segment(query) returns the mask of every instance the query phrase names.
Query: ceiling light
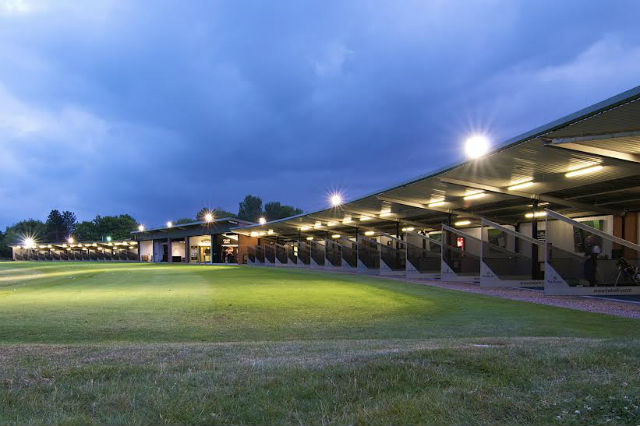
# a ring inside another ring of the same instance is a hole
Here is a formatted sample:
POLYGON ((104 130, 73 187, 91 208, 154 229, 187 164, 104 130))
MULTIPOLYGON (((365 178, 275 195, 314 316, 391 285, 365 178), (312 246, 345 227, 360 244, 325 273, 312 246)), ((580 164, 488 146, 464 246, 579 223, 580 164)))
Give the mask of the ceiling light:
POLYGON ((307 231, 311 228, 308 226, 301 226, 300 229, 300 231, 307 231))
POLYGON ((327 227, 332 227, 337 225, 337 222, 333 221, 329 221, 328 223, 327 221, 327 227))
POLYGON ((360 221, 367 221, 372 219, 371 217, 367 216, 361 216, 360 219, 360 221))
POLYGON ((342 222, 344 223, 342 224, 347 224, 352 222, 352 220, 351 216, 345 216, 342 222))
POLYGON ((525 214, 525 216, 526 218, 543 217, 547 216, 547 212, 545 211, 538 211, 536 212, 530 212, 525 214))
POLYGON ((467 195, 462 198, 465 200, 472 200, 482 198, 486 196, 487 194, 483 192, 477 192, 479 193, 474 193, 470 195, 467 195))
POLYGON ((322 223, 320 221, 316 221, 318 222, 315 222, 314 227, 315 229, 319 229, 318 228, 322 227, 322 223))
POLYGON ((402 227, 402 232, 411 232, 415 230, 415 228, 413 227, 404 227, 403 229, 402 227))
POLYGON ((306 238, 307 241, 312 241, 314 237, 313 236, 309 236, 307 237, 306 238))
POLYGON ((507 188, 510 191, 515 191, 527 188, 535 184, 534 183, 532 180, 524 182, 518 183, 517 183, 507 188))
POLYGON ((446 202, 443 200, 441 201, 437 201, 429 203, 428 206, 430 208, 437 207, 445 205, 446 202))
POLYGON ((275 232, 274 231, 273 229, 269 229, 267 232, 267 234, 271 235, 275 232))
POLYGON ((340 238, 342 236, 339 234, 333 234, 331 237, 331 238, 336 239, 340 238))
POLYGON ((603 169, 603 166, 599 165, 595 165, 597 166, 593 166, 575 170, 565 173, 565 177, 570 178, 583 175, 595 173, 603 169))
POLYGON ((382 217, 386 217, 391 215, 391 210, 390 208, 386 208, 381 210, 379 216, 382 217))
POLYGON ((453 224, 456 226, 465 226, 471 224, 471 221, 469 220, 459 220, 461 221, 457 221, 453 224))
POLYGON ((375 234, 375 232, 373 231, 367 231, 363 234, 366 236, 371 236, 375 234))

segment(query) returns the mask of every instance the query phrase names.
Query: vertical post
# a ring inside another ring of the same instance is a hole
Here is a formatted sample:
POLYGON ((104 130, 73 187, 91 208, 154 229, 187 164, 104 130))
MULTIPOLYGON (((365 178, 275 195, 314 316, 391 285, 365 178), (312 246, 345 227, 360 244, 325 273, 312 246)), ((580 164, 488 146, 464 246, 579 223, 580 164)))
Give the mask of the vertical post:
POLYGON ((173 262, 172 255, 172 243, 171 238, 168 238, 167 241, 167 249, 168 247, 167 253, 168 251, 167 260, 170 264, 171 263, 173 262))
MULTIPOLYGON (((139 262, 141 262, 142 261, 141 256, 141 245, 142 241, 138 241, 137 247, 138 261, 139 262)), ((89 250, 89 258, 90 256, 90 248, 89 250)))
POLYGON ((185 258, 184 262, 186 263, 190 263, 190 237, 188 236, 186 236, 184 240, 185 240, 185 258))
POLYGON ((210 263, 213 264, 214 262, 214 234, 211 234, 210 237, 210 263))
MULTIPOLYGON (((531 263, 531 271, 532 279, 538 279, 539 275, 539 267, 538 244, 532 244, 531 263)), ((538 200, 533 200, 532 209, 533 214, 531 228, 531 237, 537 241, 538 234, 538 222, 535 216, 537 210, 538 204, 538 200)))

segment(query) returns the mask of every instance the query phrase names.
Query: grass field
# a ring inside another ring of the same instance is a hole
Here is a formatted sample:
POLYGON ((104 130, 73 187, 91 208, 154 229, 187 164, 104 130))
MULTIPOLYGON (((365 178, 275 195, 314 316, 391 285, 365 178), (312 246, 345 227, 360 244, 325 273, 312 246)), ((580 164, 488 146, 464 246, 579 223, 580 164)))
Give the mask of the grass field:
POLYGON ((0 424, 526 424, 640 424, 640 321, 506 300, 372 278, 264 268, 86 263, 0 263, 0 424))

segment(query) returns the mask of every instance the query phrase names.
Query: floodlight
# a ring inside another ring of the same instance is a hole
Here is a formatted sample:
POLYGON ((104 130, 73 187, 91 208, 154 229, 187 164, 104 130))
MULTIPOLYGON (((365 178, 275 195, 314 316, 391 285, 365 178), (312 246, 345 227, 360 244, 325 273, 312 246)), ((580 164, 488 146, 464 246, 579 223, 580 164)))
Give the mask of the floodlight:
POLYGON ((30 237, 25 237, 22 242, 23 247, 27 249, 31 249, 35 247, 36 245, 34 238, 30 237))
POLYGON ((143 232, 145 229, 144 225, 140 224, 138 227, 138 231, 141 232, 143 232))
POLYGON ((332 207, 337 207, 343 204, 343 196, 339 192, 335 192, 331 194, 330 195, 329 200, 332 207))
POLYGON ((376 233, 373 231, 367 231, 363 234, 366 236, 372 236, 376 233))
POLYGON ((212 222, 214 219, 214 217, 212 213, 209 212, 205 214, 204 217, 205 222, 212 222))
POLYGON ((171 228, 173 225, 174 224, 170 221, 169 220, 166 224, 167 228, 171 228))
POLYGON ((469 220, 459 220, 461 221, 457 221, 453 224, 456 226, 465 226, 471 224, 471 221, 469 220))
POLYGON ((67 242, 71 244, 72 242, 73 244, 75 240, 74 239, 72 236, 70 236, 67 238, 67 242))
POLYGON ((490 145, 489 139, 485 135, 477 134, 471 136, 466 139, 464 148, 466 156, 470 159, 477 159, 485 155, 489 151, 490 145))
POLYGON ((266 224, 267 221, 265 217, 260 217, 258 220, 259 224, 263 225, 266 224))

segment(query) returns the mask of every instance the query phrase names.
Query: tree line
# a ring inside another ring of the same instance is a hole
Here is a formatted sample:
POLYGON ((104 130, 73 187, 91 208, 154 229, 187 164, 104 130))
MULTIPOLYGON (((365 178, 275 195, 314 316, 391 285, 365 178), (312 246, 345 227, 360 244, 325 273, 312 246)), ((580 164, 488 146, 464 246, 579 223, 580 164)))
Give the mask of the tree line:
MULTIPOLYGON (((0 258, 7 258, 11 256, 11 250, 9 246, 13 244, 20 244, 24 238, 30 236, 41 242, 64 242, 71 236, 76 241, 104 241, 109 237, 114 240, 127 239, 131 237, 130 233, 137 229, 138 223, 130 214, 124 214, 113 216, 96 216, 93 220, 78 222, 75 213, 67 210, 61 211, 55 209, 50 212, 45 222, 35 219, 26 219, 7 227, 4 232, 0 231, 0 258)), ((263 204, 262 198, 252 195, 247 195, 239 204, 238 213, 233 213, 220 208, 203 208, 198 211, 194 218, 183 218, 176 220, 175 224, 204 221, 207 214, 211 214, 215 218, 232 217, 257 223, 262 216, 269 221, 283 218, 303 213, 301 209, 274 201, 263 204)))

